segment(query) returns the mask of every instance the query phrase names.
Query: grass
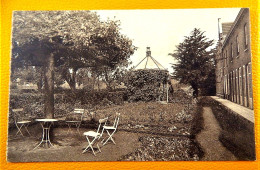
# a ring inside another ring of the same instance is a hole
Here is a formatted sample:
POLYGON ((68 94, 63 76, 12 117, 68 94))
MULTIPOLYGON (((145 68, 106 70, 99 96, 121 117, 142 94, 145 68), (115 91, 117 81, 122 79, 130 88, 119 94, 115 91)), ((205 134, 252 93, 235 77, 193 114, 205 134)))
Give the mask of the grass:
POLYGON ((129 125, 127 124, 136 125, 141 125, 139 124, 145 125, 149 124, 150 125, 156 124, 157 125, 167 125, 172 124, 170 120, 175 120, 177 114, 183 110, 184 109, 184 105, 176 103, 163 104, 156 102, 138 102, 136 103, 125 103, 124 105, 116 106, 104 109, 101 109, 96 111, 97 116, 98 120, 100 118, 109 117, 113 117, 117 111, 118 112, 121 113, 120 120, 120 124, 124 124, 129 125))

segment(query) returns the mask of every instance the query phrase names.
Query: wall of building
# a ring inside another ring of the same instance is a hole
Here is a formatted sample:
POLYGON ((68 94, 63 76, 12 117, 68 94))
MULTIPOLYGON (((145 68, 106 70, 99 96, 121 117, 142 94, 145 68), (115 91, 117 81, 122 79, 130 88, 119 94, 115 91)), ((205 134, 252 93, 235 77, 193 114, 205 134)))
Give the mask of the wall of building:
MULTIPOLYGON (((212 97, 207 97, 205 100, 209 103, 212 110, 221 127, 221 132, 219 138, 223 145, 229 149, 239 160, 256 160, 255 145, 254 121, 253 122, 249 120, 237 113, 232 109, 224 105, 218 100, 212 97)), ((246 110, 250 110, 247 113, 251 111, 252 112, 248 114, 252 114, 253 110, 248 109, 246 110)))
POLYGON ((216 95, 222 98, 224 98, 224 86, 223 82, 225 82, 221 79, 223 79, 223 69, 224 71, 223 64, 223 60, 222 58, 221 47, 223 47, 219 44, 217 48, 218 48, 217 50, 217 54, 215 60, 216 58, 216 71, 215 69, 216 77, 216 95))
POLYGON ((252 82, 251 52, 250 43, 250 32, 249 13, 249 9, 241 9, 229 33, 226 37, 223 43, 219 48, 219 53, 216 58, 217 60, 216 67, 217 87, 216 91, 218 96, 228 99, 234 102, 249 108, 253 109, 252 82))

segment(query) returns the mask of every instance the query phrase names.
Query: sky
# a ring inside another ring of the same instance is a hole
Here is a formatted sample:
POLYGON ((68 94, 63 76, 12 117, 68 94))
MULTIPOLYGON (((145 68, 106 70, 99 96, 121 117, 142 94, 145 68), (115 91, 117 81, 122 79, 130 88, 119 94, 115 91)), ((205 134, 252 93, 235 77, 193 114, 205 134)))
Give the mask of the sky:
POLYGON ((178 9, 148 10, 96 10, 97 14, 100 15, 101 20, 111 19, 120 20, 121 22, 121 33, 133 40, 133 45, 138 48, 130 59, 134 63, 130 66, 136 66, 146 55, 146 47, 151 47, 151 55, 171 73, 173 70, 171 67, 171 63, 175 63, 174 57, 167 55, 176 51, 176 46, 184 40, 184 36, 189 36, 191 32, 194 28, 199 28, 205 32, 206 37, 215 40, 215 44, 218 39, 218 18, 221 18, 221 22, 233 22, 239 12, 240 8, 214 8, 210 9, 178 9))

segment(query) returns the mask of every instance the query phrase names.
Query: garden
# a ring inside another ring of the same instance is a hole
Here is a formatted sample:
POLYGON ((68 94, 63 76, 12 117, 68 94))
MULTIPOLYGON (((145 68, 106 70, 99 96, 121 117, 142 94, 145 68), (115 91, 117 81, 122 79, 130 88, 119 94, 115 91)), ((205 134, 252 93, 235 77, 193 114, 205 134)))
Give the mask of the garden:
MULTIPOLYGON (((171 82, 171 76, 167 69, 141 69, 135 70, 130 68, 131 62, 130 58, 137 49, 131 39, 121 33, 120 21, 107 19, 103 21, 95 12, 89 11, 15 11, 13 17, 11 77, 9 104, 8 162, 59 161, 158 161, 181 160, 198 160, 204 155, 195 137, 202 127, 201 108, 190 87, 173 89, 171 82), (80 112, 80 120, 71 114, 80 112), (24 120, 17 121, 18 117, 24 120), (88 137, 92 137, 91 142, 88 137)), ((158 67, 158 62, 153 60, 154 64, 158 67)), ((152 52, 147 51, 147 58, 152 52)))
MULTIPOLYGON (((115 161, 158 161, 181 160, 199 160, 204 154, 195 139, 195 135, 199 132, 202 127, 201 116, 201 107, 191 98, 189 93, 182 90, 176 90, 171 100, 175 102, 165 103, 156 101, 144 102, 143 101, 133 102, 124 101, 123 93, 120 91, 121 96, 117 95, 119 99, 112 101, 106 98, 99 103, 86 102, 86 96, 81 98, 82 100, 75 95, 65 97, 60 94, 55 94, 55 116, 59 121, 54 124, 52 140, 54 147, 46 148, 46 146, 42 146, 34 150, 34 148, 41 139, 41 127, 34 120, 28 128, 32 136, 14 136, 17 129, 13 126, 14 124, 11 120, 12 115, 10 114, 10 118, 8 150, 8 159, 15 162, 40 161, 106 161, 110 160, 115 161), (91 152, 84 154, 81 153, 82 149, 87 142, 83 134, 85 131, 97 129, 99 118, 109 117, 109 124, 113 123, 114 117, 116 112, 121 113, 118 129, 114 137, 116 144, 111 143, 107 146, 101 147, 102 152, 95 157, 91 152), (76 107, 93 110, 94 114, 85 113, 80 128, 80 134, 77 133, 75 127, 72 128, 72 132, 68 132, 68 127, 64 121, 68 113, 76 107), (108 160, 106 156, 111 151, 114 156, 108 160), (67 158, 62 158, 65 153, 67 158), (73 101, 72 97, 75 97, 74 103, 73 101), (122 102, 118 102, 120 98, 122 102)), ((25 115, 32 120, 41 117, 44 109, 41 94, 33 93, 23 93, 23 95, 13 94, 10 99, 10 105, 15 108, 24 106, 25 113, 30 113, 30 115, 25 115)))

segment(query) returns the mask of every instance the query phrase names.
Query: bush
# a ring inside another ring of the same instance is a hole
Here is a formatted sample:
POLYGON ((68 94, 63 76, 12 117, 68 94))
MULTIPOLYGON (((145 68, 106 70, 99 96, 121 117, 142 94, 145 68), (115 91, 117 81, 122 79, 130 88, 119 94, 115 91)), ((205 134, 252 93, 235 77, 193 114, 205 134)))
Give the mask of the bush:
POLYGON ((44 99, 42 94, 26 93, 21 94, 17 93, 18 94, 12 94, 10 95, 9 106, 9 123, 12 123, 14 119, 13 114, 11 111, 13 109, 19 108, 23 108, 24 110, 25 115, 28 116, 25 118, 29 118, 43 117, 44 115, 44 99))
POLYGON ((128 100, 132 102, 133 101, 154 101, 161 97, 163 97, 167 95, 164 95, 164 90, 161 88, 162 84, 166 84, 168 79, 168 72, 164 70, 138 70, 130 72, 126 75, 125 84, 127 88, 127 92, 128 100))

